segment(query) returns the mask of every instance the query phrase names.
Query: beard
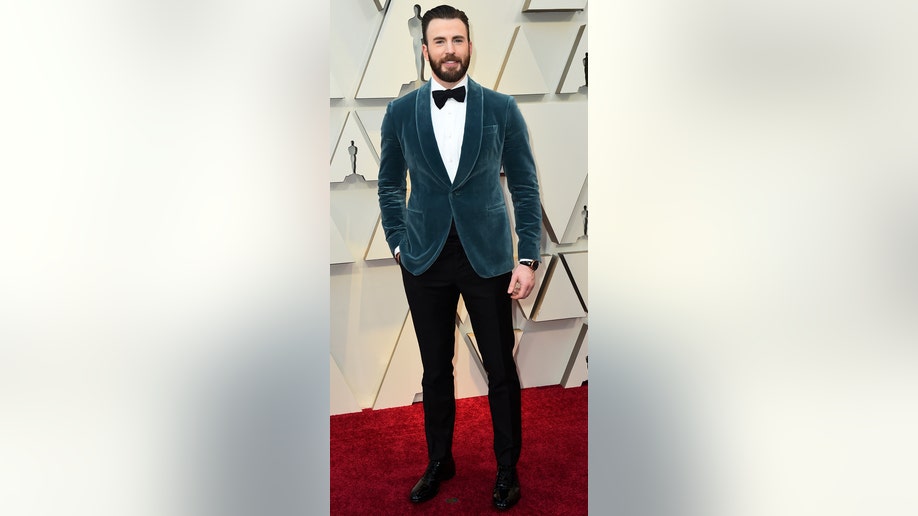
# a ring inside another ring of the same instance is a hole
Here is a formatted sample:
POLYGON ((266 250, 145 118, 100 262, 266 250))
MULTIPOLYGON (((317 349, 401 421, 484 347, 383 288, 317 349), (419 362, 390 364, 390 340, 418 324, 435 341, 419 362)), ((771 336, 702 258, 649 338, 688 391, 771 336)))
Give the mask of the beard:
POLYGON ((432 72, 442 81, 448 83, 458 82, 466 73, 469 66, 471 53, 463 59, 459 60, 459 66, 454 69, 444 69, 444 62, 457 60, 455 55, 445 55, 440 59, 430 63, 432 72))

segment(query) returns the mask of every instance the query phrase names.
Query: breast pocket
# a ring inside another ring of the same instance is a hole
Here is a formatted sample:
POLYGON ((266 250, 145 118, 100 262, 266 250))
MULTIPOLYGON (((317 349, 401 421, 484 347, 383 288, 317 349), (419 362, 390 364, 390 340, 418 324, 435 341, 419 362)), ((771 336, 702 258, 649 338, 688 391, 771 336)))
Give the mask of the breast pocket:
POLYGON ((499 156, 501 151, 501 142, 499 136, 499 129, 498 125, 483 125, 482 138, 481 153, 488 157, 499 156))

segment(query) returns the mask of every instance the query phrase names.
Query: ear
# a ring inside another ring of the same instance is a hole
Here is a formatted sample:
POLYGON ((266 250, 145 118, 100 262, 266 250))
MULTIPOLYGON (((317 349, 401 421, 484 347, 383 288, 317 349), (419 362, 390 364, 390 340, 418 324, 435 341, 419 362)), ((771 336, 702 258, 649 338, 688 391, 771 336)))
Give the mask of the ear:
POLYGON ((422 51, 424 59, 429 62, 428 49, 427 45, 422 43, 422 51))

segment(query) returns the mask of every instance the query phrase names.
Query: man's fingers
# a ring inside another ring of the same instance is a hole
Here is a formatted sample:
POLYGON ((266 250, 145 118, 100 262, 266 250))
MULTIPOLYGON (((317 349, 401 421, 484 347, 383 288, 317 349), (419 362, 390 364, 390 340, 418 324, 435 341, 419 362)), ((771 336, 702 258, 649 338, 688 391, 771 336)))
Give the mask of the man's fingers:
POLYGON ((514 287, 507 292, 510 294, 512 299, 525 299, 532 292, 534 285, 524 285, 517 282, 514 287))
POLYGON ((507 292, 514 299, 524 299, 531 293, 534 288, 535 282, 535 274, 525 266, 519 265, 513 272, 507 292))

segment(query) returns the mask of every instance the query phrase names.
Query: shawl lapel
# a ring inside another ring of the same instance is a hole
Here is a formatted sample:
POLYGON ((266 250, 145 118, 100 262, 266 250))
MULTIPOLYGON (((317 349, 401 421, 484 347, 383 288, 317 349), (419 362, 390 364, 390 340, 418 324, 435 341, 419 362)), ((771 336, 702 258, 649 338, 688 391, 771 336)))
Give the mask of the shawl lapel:
POLYGON ((429 81, 417 90, 415 105, 416 126, 418 131, 418 140, 420 144, 421 152, 427 164, 432 176, 448 187, 452 186, 444 164, 439 152, 439 149, 434 132, 431 115, 431 86, 429 81))
POLYGON ((460 187, 469 177, 479 155, 482 140, 483 128, 483 91, 480 85, 469 78, 466 102, 466 114, 463 141, 458 168, 455 179, 452 184, 453 189, 460 187))

